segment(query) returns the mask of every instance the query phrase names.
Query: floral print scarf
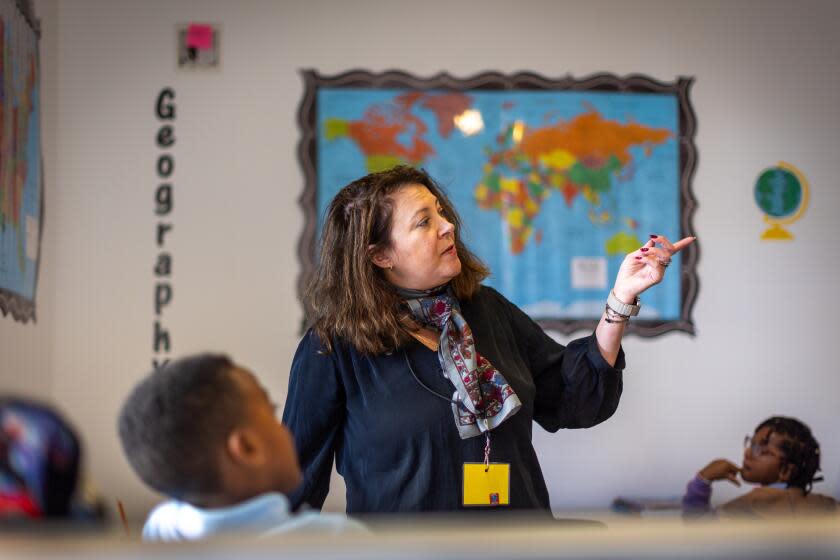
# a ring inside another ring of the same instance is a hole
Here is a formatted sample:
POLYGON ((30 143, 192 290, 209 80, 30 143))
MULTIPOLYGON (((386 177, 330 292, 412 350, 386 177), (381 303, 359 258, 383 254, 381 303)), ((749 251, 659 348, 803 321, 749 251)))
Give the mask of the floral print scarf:
POLYGON ((485 358, 477 352, 472 332, 461 312, 459 304, 448 287, 443 287, 425 291, 398 289, 399 295, 404 298, 414 318, 418 323, 439 333, 440 337, 438 356, 443 374, 453 384, 452 408, 457 429, 462 439, 471 438, 494 429, 520 409, 521 402, 503 375, 485 358))

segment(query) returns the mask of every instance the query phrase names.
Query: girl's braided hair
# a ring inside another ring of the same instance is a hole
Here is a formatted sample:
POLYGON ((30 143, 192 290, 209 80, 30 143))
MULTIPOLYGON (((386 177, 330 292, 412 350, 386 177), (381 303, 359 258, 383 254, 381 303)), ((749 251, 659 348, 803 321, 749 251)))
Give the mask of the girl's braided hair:
POLYGON ((783 465, 792 465, 791 475, 787 483, 788 487, 794 487, 801 488, 807 496, 814 483, 823 479, 814 475, 820 471, 820 448, 809 427, 797 419, 790 417, 774 416, 764 421, 756 428, 756 432, 767 426, 774 433, 784 437, 780 447, 784 455, 783 465))

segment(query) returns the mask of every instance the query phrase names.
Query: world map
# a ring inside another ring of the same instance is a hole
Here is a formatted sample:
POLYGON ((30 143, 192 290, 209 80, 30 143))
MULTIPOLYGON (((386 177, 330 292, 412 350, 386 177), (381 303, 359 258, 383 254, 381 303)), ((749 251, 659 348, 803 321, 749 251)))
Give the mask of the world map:
POLYGON ((3 55, 0 59, 0 290, 31 301, 34 297, 36 279, 40 226, 41 188, 38 66, 34 35, 29 44, 26 37, 17 37, 21 29, 0 16, 0 43, 3 55))
MULTIPOLYGON (((679 198, 678 105, 674 95, 563 91, 473 91, 469 92, 324 88, 318 91, 318 216, 341 187, 364 174, 404 164, 425 168, 444 188, 463 218, 465 242, 494 272, 488 282, 535 318, 584 318, 601 316, 604 300, 625 254, 639 248, 652 233, 678 238, 679 230, 679 198)), ((668 320, 680 316, 679 275, 668 275, 663 283, 645 294, 642 317, 668 320)))

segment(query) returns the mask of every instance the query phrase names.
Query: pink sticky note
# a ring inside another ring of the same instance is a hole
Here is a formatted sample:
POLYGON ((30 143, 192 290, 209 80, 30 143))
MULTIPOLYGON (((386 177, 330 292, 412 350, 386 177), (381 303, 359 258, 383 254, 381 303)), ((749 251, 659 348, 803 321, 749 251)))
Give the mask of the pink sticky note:
POLYGON ((186 38, 186 44, 187 48, 195 48, 201 50, 211 49, 212 45, 213 35, 213 26, 201 24, 190 24, 187 29, 186 38))

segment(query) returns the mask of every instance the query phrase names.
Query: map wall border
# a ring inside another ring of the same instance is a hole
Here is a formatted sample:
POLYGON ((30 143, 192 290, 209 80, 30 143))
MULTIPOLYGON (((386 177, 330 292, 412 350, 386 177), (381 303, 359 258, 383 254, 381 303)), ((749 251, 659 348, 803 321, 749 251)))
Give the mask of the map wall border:
MULTIPOLYGON (((677 95, 679 112, 680 236, 696 236, 692 221, 698 205, 691 187, 699 156, 694 141, 697 125, 696 116, 690 101, 690 91, 695 78, 680 76, 673 82, 664 82, 642 74, 630 74, 623 77, 609 73, 599 73, 580 78, 569 75, 554 79, 526 71, 509 74, 491 71, 479 73, 467 78, 457 78, 444 71, 424 79, 401 70, 377 72, 355 69, 332 75, 322 74, 313 69, 301 69, 305 91, 298 108, 298 124, 301 134, 297 149, 297 157, 304 175, 304 188, 297 202, 304 213, 304 225, 297 247, 300 270, 296 285, 298 298, 302 305, 305 288, 312 280, 316 271, 317 235, 317 115, 316 98, 318 88, 413 89, 443 89, 455 91, 476 90, 533 90, 671 93, 677 95)), ((682 251, 680 268, 681 310, 679 320, 649 320, 633 318, 624 332, 642 337, 654 337, 673 331, 696 335, 693 311, 699 291, 699 280, 696 269, 700 254, 699 242, 694 242, 682 251)), ((568 334, 578 331, 594 331, 598 319, 576 320, 537 320, 543 329, 568 334)), ((301 332, 310 324, 304 308, 301 332)))

